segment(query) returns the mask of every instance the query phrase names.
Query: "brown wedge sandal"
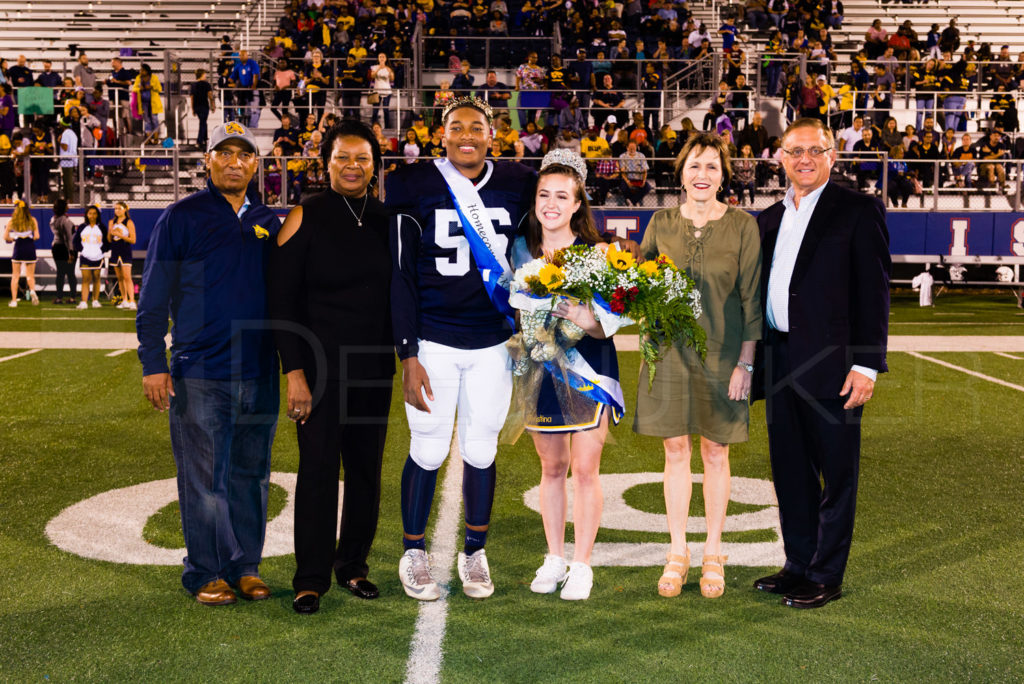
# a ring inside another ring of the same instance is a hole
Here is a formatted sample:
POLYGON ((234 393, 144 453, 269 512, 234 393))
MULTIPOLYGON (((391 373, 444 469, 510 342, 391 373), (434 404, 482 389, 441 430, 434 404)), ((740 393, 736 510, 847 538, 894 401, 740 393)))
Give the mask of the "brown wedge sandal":
POLYGON ((729 556, 721 555, 705 555, 702 560, 702 576, 699 582, 702 595, 707 598, 717 598, 723 595, 725 589, 724 568, 724 564, 727 560, 729 556), (706 576, 711 572, 720 576, 716 578, 710 578, 706 576))
POLYGON ((668 563, 664 566, 663 573, 658 583, 658 592, 661 597, 674 597, 680 595, 682 586, 686 583, 690 564, 690 552, 688 547, 684 556, 670 553, 667 556, 668 563))

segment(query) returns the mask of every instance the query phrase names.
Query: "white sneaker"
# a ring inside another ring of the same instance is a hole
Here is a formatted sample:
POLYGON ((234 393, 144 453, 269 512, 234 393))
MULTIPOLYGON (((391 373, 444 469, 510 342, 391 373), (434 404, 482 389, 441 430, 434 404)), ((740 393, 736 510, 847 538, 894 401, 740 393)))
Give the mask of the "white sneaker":
POLYGON ((568 577, 561 591, 560 598, 564 600, 584 600, 589 598, 593 583, 593 572, 591 567, 581 562, 572 562, 569 567, 568 577))
POLYGON ((130 302, 127 308, 134 311, 137 310, 137 306, 136 302, 130 302))
POLYGON ((81 301, 76 307, 76 309, 80 310, 84 310, 88 308, 88 306, 87 302, 83 301, 81 301))
POLYGON ((401 558, 399 565, 399 574, 405 593, 412 598, 425 601, 432 601, 440 598, 440 589, 430 573, 429 555, 422 549, 407 549, 401 558))
POLYGON ((115 308, 118 309, 127 309, 128 307, 128 302, 124 300, 122 300, 117 304, 115 308))
POLYGON ((99 300, 93 300, 91 306, 92 304, 92 308, 101 308, 101 304, 100 304, 99 300))
POLYGON ((37 293, 34 291, 30 291, 30 296, 31 302, 33 306, 38 306, 39 304, 39 299, 37 293))
POLYGON ((8 305, 11 308, 16 308, 18 305, 18 301, 15 299, 11 299, 8 305))
POLYGON ((458 572, 463 585, 463 590, 466 595, 471 598, 483 599, 493 595, 494 587, 490 577, 489 568, 484 548, 479 550, 468 556, 463 552, 459 552, 458 559, 458 572))
POLYGON ((536 575, 530 586, 532 592, 546 594, 554 593, 560 584, 565 581, 567 574, 567 563, 564 558, 550 554, 546 554, 543 565, 536 571, 536 575))

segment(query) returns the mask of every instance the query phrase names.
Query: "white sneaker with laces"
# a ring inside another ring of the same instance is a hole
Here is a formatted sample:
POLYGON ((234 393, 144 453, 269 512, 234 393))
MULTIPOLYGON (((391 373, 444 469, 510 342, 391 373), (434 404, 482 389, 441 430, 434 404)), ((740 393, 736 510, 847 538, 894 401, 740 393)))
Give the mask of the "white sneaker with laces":
POLYGON ((123 300, 117 304, 115 308, 118 309, 127 309, 128 307, 128 302, 124 300, 123 300))
POLYGON ((99 300, 93 300, 92 303, 92 307, 95 308, 101 308, 102 305, 100 304, 99 300))
POLYGON ((30 296, 31 302, 33 306, 38 306, 39 304, 39 299, 37 293, 34 291, 30 291, 30 296))
POLYGON ((18 305, 18 301, 15 299, 11 299, 8 305, 11 308, 16 308, 18 305))
POLYGON ((399 574, 405 593, 412 598, 424 601, 432 601, 440 598, 440 589, 431 574, 428 554, 423 549, 407 549, 401 558, 399 565, 399 574))
POLYGON ((463 585, 463 591, 470 598, 484 599, 492 595, 494 591, 494 586, 491 580, 485 549, 480 549, 468 556, 463 552, 459 552, 458 559, 458 572, 463 585))
POLYGON ((551 554, 545 554, 543 565, 536 571, 536 575, 530 586, 531 591, 535 593, 547 594, 554 593, 567 576, 567 563, 564 558, 551 554))
POLYGON ((574 562, 569 565, 568 577, 565 582, 561 591, 560 598, 564 600, 584 600, 589 598, 593 583, 593 572, 590 566, 580 562, 574 562))
POLYGON ((127 308, 130 310, 137 310, 137 306, 136 302, 130 302, 127 308))
POLYGON ((83 301, 81 301, 76 307, 76 309, 80 310, 84 310, 88 308, 88 306, 87 302, 83 301))

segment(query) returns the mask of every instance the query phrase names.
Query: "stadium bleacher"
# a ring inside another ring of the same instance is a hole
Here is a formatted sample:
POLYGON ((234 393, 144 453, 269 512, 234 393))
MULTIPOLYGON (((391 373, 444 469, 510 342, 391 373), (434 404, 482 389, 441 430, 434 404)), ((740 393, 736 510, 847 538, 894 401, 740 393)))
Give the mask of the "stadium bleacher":
MULTIPOLYGON (((188 110, 187 91, 196 68, 208 69, 213 83, 221 59, 221 35, 229 35, 233 52, 244 45, 255 54, 275 35, 279 20, 298 3, 270 0, 235 3, 218 0, 182 0, 141 3, 117 0, 90 3, 52 2, 26 4, 0 0, 0 10, 8 20, 0 36, 0 53, 12 62, 16 54, 26 54, 35 69, 43 58, 54 60, 56 70, 68 74, 77 55, 86 51, 101 80, 109 71, 109 59, 119 53, 130 67, 148 60, 165 83, 164 135, 175 142, 167 147, 141 142, 142 135, 119 135, 120 149, 103 150, 104 159, 91 163, 84 174, 83 200, 105 203, 122 199, 143 205, 160 206, 202 185, 201 152, 190 145, 197 123, 188 110)), ((477 85, 483 81, 482 65, 496 69, 500 81, 514 85, 517 58, 528 48, 539 48, 543 54, 559 51, 570 60, 572 34, 566 21, 552 23, 551 35, 524 36, 515 28, 522 3, 509 2, 511 39, 488 39, 486 49, 460 37, 444 36, 446 24, 436 8, 404 47, 411 77, 398 89, 391 105, 401 126, 388 134, 400 139, 414 110, 426 110, 439 81, 452 78, 452 47, 463 47, 465 58, 472 52, 477 85), (438 61, 431 41, 449 40, 438 61)), ((912 3, 853 0, 846 2, 843 26, 832 31, 839 56, 829 67, 830 78, 848 72, 850 60, 863 41, 864 33, 876 17, 890 33, 909 19, 922 40, 933 22, 943 29, 953 17, 959 21, 962 43, 1009 45, 1012 56, 1024 52, 1024 30, 1009 30, 1024 21, 1024 0, 995 0, 991 2, 912 3)), ((680 131, 685 119, 698 124, 712 108, 719 74, 726 71, 717 30, 722 18, 735 15, 742 4, 696 0, 678 5, 680 12, 708 26, 715 49, 712 58, 672 73, 680 63, 673 61, 664 74, 666 86, 659 111, 661 121, 680 131)), ((741 68, 753 87, 748 109, 761 112, 770 135, 778 135, 786 124, 785 105, 781 97, 768 97, 759 60, 768 34, 750 30, 740 22, 740 46, 746 51, 741 68)), ((1020 191, 1008 193, 941 186, 916 198, 917 208, 1012 209, 1021 205, 1020 191)), ((969 96, 965 108, 966 128, 975 138, 988 125, 987 96, 969 96)), ((266 153, 279 121, 270 111, 270 91, 265 91, 265 102, 255 133, 266 153)), ((913 94, 898 88, 892 112, 901 127, 917 118, 913 94)), ((643 107, 643 92, 634 89, 636 77, 626 74, 621 85, 627 112, 643 107)), ((646 38, 651 52, 657 37, 649 34, 637 18, 621 17, 631 46, 635 38, 646 38)), ((776 200, 782 188, 759 184, 756 208, 776 200)), ((664 188, 647 196, 648 207, 674 201, 674 189, 664 188)), ((1011 184, 1019 185, 1019 165, 1008 166, 1011 184)), ((369 35, 373 18, 367 18, 358 30, 369 35)), ((337 110, 336 89, 328 99, 327 108, 337 110)), ((652 2, 642 14, 655 13, 662 5, 652 2)), ((272 70, 271 62, 260 55, 265 75, 272 70)), ((637 61, 625 71, 640 71, 642 62, 637 61)), ((371 114, 365 100, 361 105, 364 118, 371 114)), ((590 58, 597 58, 597 45, 591 45, 590 58)), ((211 121, 224 115, 220 106, 211 121)), ((521 124, 513 106, 513 123, 521 124)))

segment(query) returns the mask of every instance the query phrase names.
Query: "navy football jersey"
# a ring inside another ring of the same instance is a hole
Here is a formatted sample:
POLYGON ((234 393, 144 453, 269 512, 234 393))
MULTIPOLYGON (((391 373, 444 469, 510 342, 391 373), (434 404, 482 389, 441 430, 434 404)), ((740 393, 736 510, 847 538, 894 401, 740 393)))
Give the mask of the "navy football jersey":
MULTIPOLYGON (((392 212, 390 238, 394 268, 392 284, 392 317, 396 348, 401 360, 418 354, 417 339, 424 339, 460 349, 480 349, 504 342, 514 331, 488 297, 446 183, 433 162, 422 162, 401 168, 387 176, 385 200, 392 212)), ((500 245, 509 258, 514 240, 532 203, 536 182, 536 172, 521 163, 486 161, 483 173, 473 181, 493 225, 500 245)))

